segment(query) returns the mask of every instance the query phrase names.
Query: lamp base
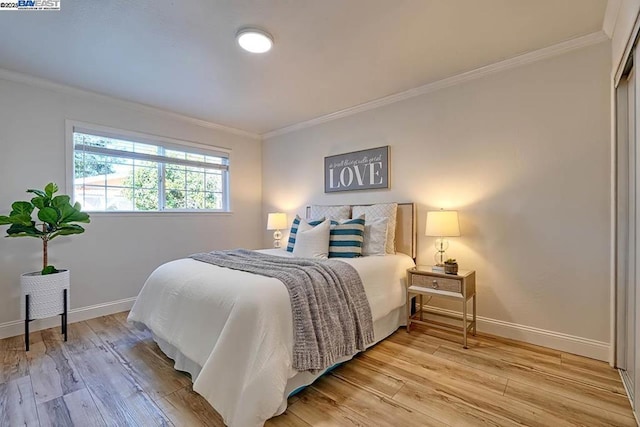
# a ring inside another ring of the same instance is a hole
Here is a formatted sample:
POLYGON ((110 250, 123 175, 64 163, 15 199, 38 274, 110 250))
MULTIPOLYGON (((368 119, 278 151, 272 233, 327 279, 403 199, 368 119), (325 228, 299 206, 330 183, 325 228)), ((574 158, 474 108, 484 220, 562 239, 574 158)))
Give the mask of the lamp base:
POLYGON ((446 259, 445 253, 449 246, 449 241, 444 238, 438 238, 435 243, 436 252, 434 255, 435 265, 444 267, 444 262, 446 259))
POLYGON ((274 248, 279 248, 281 247, 281 243, 282 233, 280 230, 276 230, 273 235, 274 239, 273 246, 274 244, 274 248))

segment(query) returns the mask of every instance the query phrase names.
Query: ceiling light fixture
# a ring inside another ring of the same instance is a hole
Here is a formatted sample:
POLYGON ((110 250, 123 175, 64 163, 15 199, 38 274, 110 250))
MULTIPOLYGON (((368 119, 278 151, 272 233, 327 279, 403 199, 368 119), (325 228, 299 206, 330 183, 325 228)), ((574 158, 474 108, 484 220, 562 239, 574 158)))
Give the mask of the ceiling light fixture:
POLYGON ((239 45, 246 51, 254 53, 264 53, 272 49, 273 43, 273 37, 265 31, 254 28, 243 28, 236 33, 236 38, 239 45))

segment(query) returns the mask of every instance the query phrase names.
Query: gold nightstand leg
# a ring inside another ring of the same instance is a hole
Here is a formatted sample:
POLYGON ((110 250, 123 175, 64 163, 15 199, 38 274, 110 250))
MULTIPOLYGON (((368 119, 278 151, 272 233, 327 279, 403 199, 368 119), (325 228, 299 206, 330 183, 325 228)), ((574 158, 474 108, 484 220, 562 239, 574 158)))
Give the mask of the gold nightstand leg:
POLYGON ((420 294, 420 321, 423 321, 423 296, 424 295, 420 294))
POLYGON ((463 299, 463 346, 466 350, 467 346, 467 301, 463 299))
POLYGON ((474 293, 473 298, 473 336, 476 336, 477 329, 476 314, 476 295, 478 295, 474 293))
POLYGON ((411 317, 411 295, 407 292, 406 310, 407 312, 407 324, 406 329, 407 333, 410 333, 411 317))

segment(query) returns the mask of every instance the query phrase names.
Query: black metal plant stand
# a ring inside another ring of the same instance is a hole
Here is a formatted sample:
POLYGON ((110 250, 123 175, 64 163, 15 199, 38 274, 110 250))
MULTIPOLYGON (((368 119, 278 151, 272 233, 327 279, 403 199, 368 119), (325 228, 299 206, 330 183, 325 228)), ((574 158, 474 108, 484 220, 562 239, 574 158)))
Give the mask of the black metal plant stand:
MULTIPOLYGON (((25 320, 25 343, 26 351, 29 351, 30 340, 29 339, 29 323, 35 319, 30 319, 30 308, 29 304, 30 300, 30 296, 28 293, 25 297, 25 311, 26 315, 25 320)), ((67 342, 67 316, 68 312, 67 301, 67 289, 63 289, 63 313, 60 314, 61 318, 61 332, 64 336, 64 341, 67 342)))

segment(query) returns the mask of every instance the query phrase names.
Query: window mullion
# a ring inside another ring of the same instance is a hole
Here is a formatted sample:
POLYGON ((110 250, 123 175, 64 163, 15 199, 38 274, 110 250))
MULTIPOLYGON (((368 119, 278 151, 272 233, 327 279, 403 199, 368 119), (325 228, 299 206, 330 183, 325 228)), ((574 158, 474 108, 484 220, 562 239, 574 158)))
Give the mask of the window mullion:
MULTIPOLYGON (((163 161, 158 164, 158 208, 160 211, 164 211, 166 207, 165 192, 165 167, 166 165, 163 161)), ((159 146, 159 150, 164 154, 164 148, 159 146)))
POLYGON ((188 169, 185 165, 184 169, 185 173, 184 188, 184 209, 189 209, 187 204, 189 199, 188 186, 188 169))

